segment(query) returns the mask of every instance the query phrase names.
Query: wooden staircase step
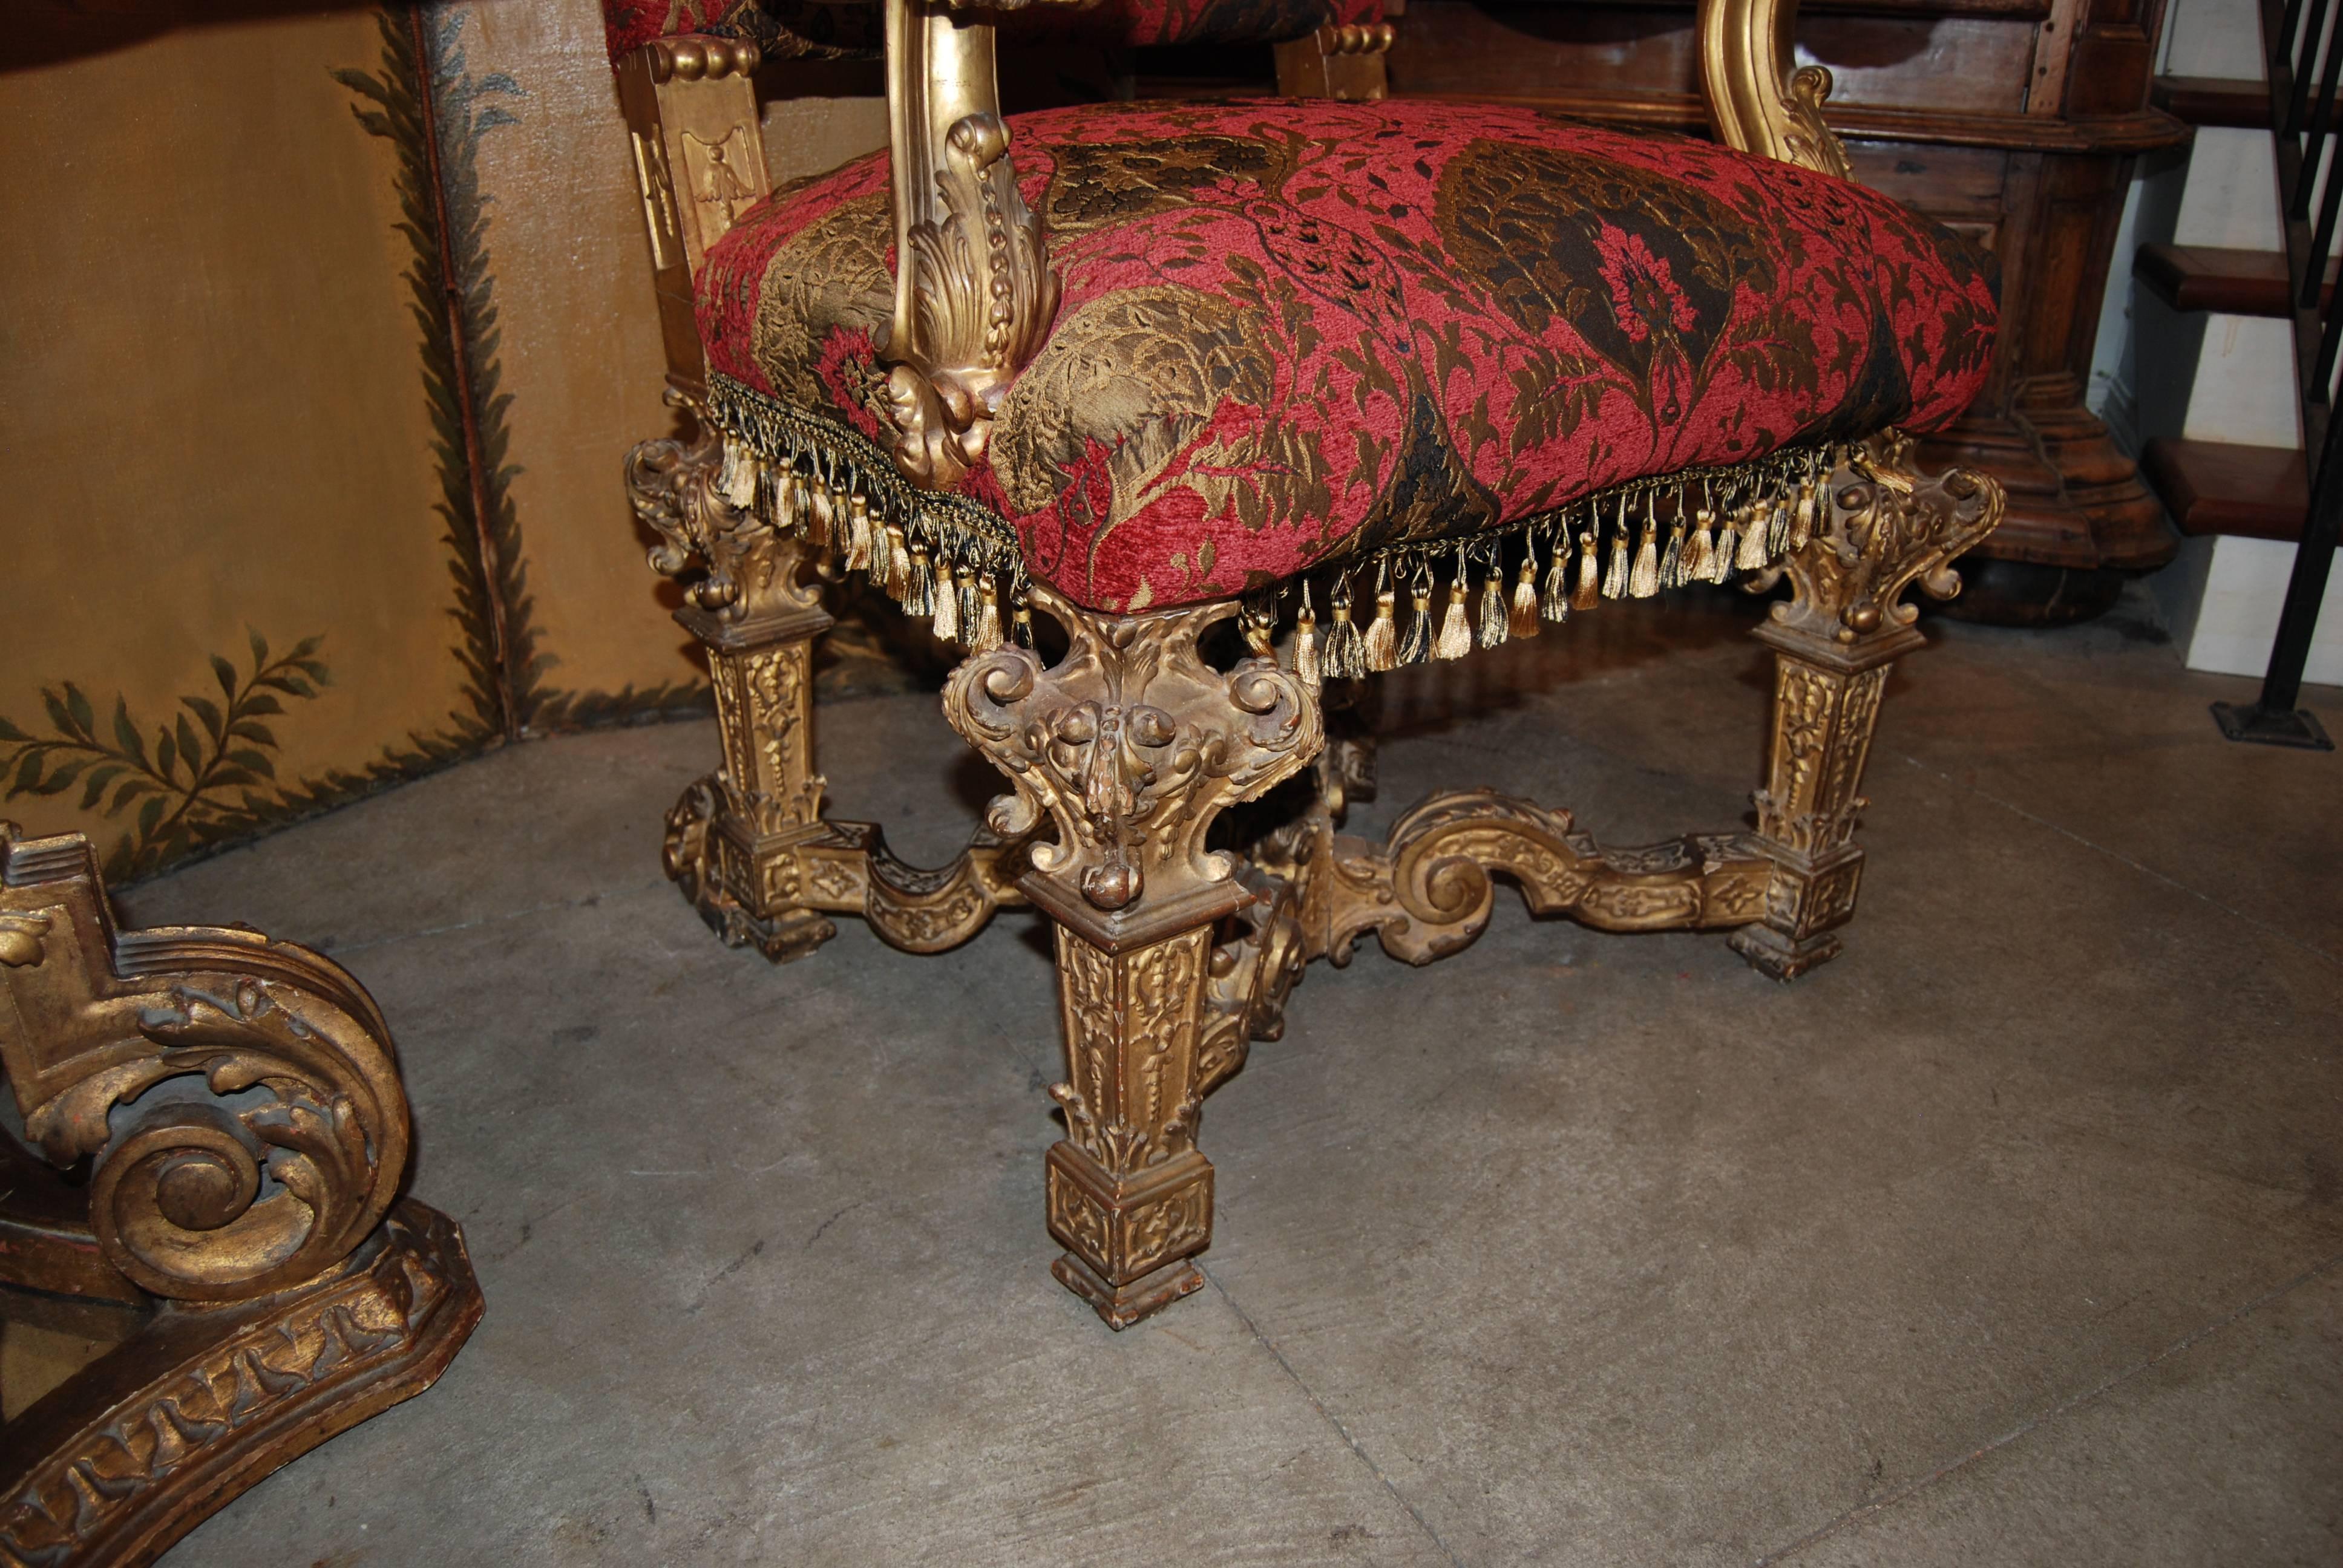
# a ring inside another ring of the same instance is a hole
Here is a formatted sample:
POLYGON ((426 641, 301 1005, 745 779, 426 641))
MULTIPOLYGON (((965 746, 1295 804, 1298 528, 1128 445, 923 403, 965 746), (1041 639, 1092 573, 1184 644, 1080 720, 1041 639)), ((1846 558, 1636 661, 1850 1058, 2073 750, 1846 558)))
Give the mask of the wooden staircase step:
POLYGON ((2150 98, 2155 106, 2194 126, 2268 130, 2269 126, 2268 86, 2262 80, 2172 75, 2155 77, 2150 98))
MULTIPOLYGON (((2286 256, 2282 253, 2153 242, 2140 246, 2134 261, 2134 274, 2175 308, 2286 319, 2291 316, 2286 256)), ((2337 276, 2336 262, 2329 260, 2321 304, 2332 297, 2337 276)))
POLYGON ((2141 471, 2166 505, 2182 533, 2193 536, 2222 535, 2291 541, 2299 539, 2308 508, 2307 471, 2301 450, 2187 439, 2149 440, 2142 456, 2141 471))

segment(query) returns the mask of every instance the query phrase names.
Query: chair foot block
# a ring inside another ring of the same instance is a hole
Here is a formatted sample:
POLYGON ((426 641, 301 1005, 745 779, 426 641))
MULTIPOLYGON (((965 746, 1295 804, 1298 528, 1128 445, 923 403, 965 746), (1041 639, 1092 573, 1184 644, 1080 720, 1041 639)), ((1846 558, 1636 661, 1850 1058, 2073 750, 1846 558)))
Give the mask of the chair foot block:
POLYGON ((1729 946, 1762 973, 1782 983, 1794 980, 1840 954, 1844 944, 1836 933, 1829 932, 1795 940, 1762 924, 1738 928, 1729 939, 1729 946))
POLYGON ((1090 1303, 1110 1328, 1120 1332, 1202 1288, 1205 1282, 1201 1271, 1189 1259, 1177 1260, 1120 1287, 1110 1284, 1074 1254, 1064 1253, 1051 1264, 1051 1273, 1066 1288, 1090 1303))

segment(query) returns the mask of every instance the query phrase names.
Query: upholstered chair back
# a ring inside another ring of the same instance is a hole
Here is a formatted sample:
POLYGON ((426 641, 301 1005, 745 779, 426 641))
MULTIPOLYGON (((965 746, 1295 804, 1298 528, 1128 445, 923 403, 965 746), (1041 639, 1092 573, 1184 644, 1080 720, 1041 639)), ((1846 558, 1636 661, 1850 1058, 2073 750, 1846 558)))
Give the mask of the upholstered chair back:
MULTIPOLYGON (((1363 26, 1380 21, 1383 0, 1104 0, 1082 10, 1053 5, 1002 14, 1002 23, 1014 32, 1111 46, 1287 41, 1328 26, 1363 26)), ((821 4, 819 0, 604 0, 607 38, 612 61, 658 37, 693 35, 754 42, 768 57, 876 57, 883 51, 883 14, 880 5, 821 4)))

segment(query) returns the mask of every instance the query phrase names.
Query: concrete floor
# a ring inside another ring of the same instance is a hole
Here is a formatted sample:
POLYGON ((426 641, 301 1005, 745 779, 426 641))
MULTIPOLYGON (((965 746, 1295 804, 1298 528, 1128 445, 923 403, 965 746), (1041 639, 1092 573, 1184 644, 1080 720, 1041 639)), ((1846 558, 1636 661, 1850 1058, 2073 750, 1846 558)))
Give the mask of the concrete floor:
MULTIPOLYGON (((715 943, 658 872, 659 815, 714 750, 706 724, 600 735, 511 749, 133 891, 135 920, 242 920, 329 950, 370 986, 397 1029, 421 1139, 413 1191, 462 1220, 489 1301, 486 1322, 438 1386, 283 1471, 195 1532, 168 1564, 780 1563, 2337 1564, 2343 1552, 2343 759, 2225 745, 2204 709, 2250 683, 2187 675, 2130 603, 2106 623, 2047 635, 1933 623, 1936 646, 1897 673, 1870 771, 1865 903, 1843 959, 1790 989, 1759 980, 1713 937, 1609 937, 1526 919, 1509 898, 1476 948, 1420 972, 1366 950, 1349 971, 1312 970, 1286 1033, 1208 1103, 1203 1142, 1221 1172, 1209 1290, 1120 1337, 1048 1278, 1040 1187, 1057 1048, 1045 947, 1021 915, 949 956, 905 958, 852 925, 812 960, 782 969, 715 943)), ((1740 820, 1757 763, 1766 671, 1739 605, 1696 600, 1410 677, 1393 695, 1375 830, 1428 787, 1481 782, 1539 796, 1620 843, 1740 820)), ((840 814, 880 816, 907 851, 946 853, 988 780, 919 696, 825 709, 823 754, 840 814)))

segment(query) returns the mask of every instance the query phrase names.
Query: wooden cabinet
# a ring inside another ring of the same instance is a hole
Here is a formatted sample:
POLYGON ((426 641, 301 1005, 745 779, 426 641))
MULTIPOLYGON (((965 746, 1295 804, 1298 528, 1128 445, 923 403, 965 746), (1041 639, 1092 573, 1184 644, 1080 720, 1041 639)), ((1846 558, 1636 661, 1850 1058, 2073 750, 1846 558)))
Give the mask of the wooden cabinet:
MULTIPOLYGON (((2163 565, 2177 544, 2136 468, 2082 402, 2123 199, 2137 154, 2182 143, 2187 129, 2147 103, 2162 0, 1805 0, 1796 37, 1799 62, 1827 65, 1838 84, 1827 116, 1848 144, 1857 177, 1990 246, 2001 260, 2004 324, 1992 381, 1966 418, 1923 447, 1924 462, 1967 461, 1991 470, 2009 491, 2009 516, 1986 548, 1996 563, 1972 573, 1973 609, 1996 618, 2053 620, 2096 613, 2111 597, 2122 572, 2163 565)), ((1513 0, 1411 0, 1390 67, 1395 94, 1509 98, 1614 124, 1704 132, 1689 4, 1541 4, 1513 0)))

